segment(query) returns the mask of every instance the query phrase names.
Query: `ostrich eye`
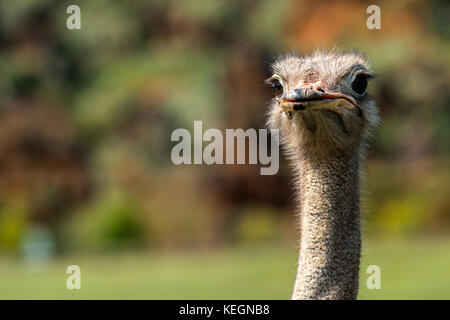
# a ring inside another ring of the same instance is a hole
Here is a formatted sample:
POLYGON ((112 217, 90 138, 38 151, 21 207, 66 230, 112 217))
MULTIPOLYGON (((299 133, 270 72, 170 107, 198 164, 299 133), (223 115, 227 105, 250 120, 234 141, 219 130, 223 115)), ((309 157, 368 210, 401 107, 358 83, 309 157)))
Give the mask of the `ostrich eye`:
POLYGON ((281 96, 283 93, 283 87, 279 81, 279 80, 276 79, 272 81, 271 84, 270 83, 274 95, 277 97, 281 96))
POLYGON ((352 84, 352 88, 354 92, 360 95, 364 94, 368 84, 367 77, 367 76, 363 74, 359 74, 354 80, 352 84))

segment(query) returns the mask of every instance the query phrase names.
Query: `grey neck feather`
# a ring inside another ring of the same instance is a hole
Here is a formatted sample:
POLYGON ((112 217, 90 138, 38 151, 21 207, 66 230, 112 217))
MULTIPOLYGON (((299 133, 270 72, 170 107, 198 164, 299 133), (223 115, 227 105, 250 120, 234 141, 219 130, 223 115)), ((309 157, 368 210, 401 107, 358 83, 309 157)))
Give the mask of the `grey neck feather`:
POLYGON ((356 299, 358 290, 358 279, 361 247, 359 195, 359 156, 355 155, 328 159, 320 159, 302 156, 298 162, 300 179, 299 189, 300 227, 301 234, 299 264, 293 299, 356 299))

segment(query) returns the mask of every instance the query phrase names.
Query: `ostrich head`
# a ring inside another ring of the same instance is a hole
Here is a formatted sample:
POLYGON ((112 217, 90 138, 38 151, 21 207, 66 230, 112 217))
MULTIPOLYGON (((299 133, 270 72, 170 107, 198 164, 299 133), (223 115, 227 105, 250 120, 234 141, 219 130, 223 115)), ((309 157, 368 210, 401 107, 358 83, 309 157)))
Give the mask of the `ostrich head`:
POLYGON ((302 57, 291 55, 281 57, 272 66, 273 75, 265 82, 272 88, 274 95, 271 105, 268 123, 270 128, 277 128, 281 131, 282 140, 291 151, 309 155, 321 155, 326 157, 355 151, 368 136, 378 121, 377 110, 375 103, 367 91, 368 80, 374 77, 367 60, 362 54, 351 52, 341 52, 334 50, 329 52, 317 51, 310 56, 302 57))

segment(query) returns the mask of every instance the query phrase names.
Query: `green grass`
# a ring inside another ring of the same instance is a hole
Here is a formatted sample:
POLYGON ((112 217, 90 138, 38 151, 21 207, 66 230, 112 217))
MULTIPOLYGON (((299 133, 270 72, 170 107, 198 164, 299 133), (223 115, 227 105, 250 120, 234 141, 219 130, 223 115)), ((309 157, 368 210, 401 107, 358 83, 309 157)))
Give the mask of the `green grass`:
MULTIPOLYGON (((269 247, 224 249, 212 251, 175 254, 124 253, 113 255, 77 256, 64 257, 54 261, 40 270, 33 270, 16 260, 5 258, 0 262, 0 299, 198 299, 289 299, 295 277, 297 254, 291 245, 278 245, 269 247), (68 290, 65 286, 67 276, 66 267, 71 264, 78 264, 81 268, 82 290, 68 290)), ((364 241, 364 247, 360 281, 360 299, 450 299, 450 238, 441 240, 401 241, 364 241), (367 275, 365 271, 370 264, 377 264, 381 269, 381 290, 367 290, 366 285, 367 275)))

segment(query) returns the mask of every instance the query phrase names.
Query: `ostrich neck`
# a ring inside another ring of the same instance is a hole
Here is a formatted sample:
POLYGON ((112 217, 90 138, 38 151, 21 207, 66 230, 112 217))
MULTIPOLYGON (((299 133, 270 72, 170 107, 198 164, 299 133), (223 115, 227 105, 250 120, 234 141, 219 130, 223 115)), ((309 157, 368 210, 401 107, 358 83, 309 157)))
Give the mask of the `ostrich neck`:
POLYGON ((351 156, 329 159, 320 159, 301 156, 299 166, 300 183, 298 187, 299 191, 300 226, 301 236, 298 272, 293 295, 293 299, 356 299, 358 288, 358 278, 361 246, 359 196, 359 158, 356 154, 351 156))

